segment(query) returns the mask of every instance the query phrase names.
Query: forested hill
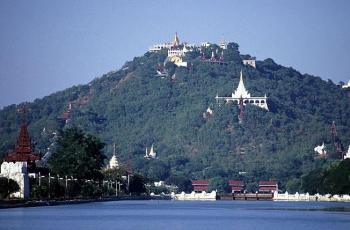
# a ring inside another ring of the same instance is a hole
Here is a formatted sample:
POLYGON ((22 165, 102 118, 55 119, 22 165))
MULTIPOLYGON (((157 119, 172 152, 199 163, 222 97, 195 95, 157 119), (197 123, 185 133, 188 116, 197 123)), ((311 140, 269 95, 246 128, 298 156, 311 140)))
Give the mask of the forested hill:
MULTIPOLYGON (((193 179, 220 177, 231 179, 242 179, 249 181, 276 179, 283 185, 291 186, 299 176, 323 164, 325 160, 315 158, 314 147, 324 142, 330 155, 336 157, 330 129, 332 121, 336 122, 338 135, 346 148, 350 143, 350 100, 346 92, 332 82, 323 80, 277 64, 271 59, 257 62, 257 69, 242 64, 242 58, 247 58, 239 53, 237 44, 231 42, 224 52, 226 65, 201 61, 199 50, 188 53, 186 57, 187 61, 192 63, 190 68, 178 67, 171 63, 165 64, 169 75, 164 77, 156 76, 157 65, 163 65, 167 55, 166 51, 147 53, 128 62, 119 70, 108 73, 86 85, 76 86, 26 104, 28 111, 29 131, 37 149, 44 153, 52 141, 53 133, 64 126, 58 118, 63 116, 71 102, 72 108, 69 114, 70 121, 67 126, 75 125, 90 133, 98 136, 106 143, 105 154, 110 157, 112 151, 112 142, 116 142, 120 161, 131 165, 135 171, 139 171, 152 178, 164 180, 172 174, 182 174, 193 179), (268 96, 269 112, 252 105, 247 105, 244 112, 244 121, 239 125, 237 117, 237 106, 232 104, 216 104, 215 95, 228 96, 237 88, 240 70, 242 69, 246 88, 254 96, 268 96), (158 159, 144 159, 144 151, 154 144, 158 159), (210 116, 202 117, 209 106, 215 112, 210 116)), ((19 126, 19 120, 15 104, 0 110, 0 152, 4 155, 14 145, 19 126)), ((204 50, 209 59, 212 50, 218 50, 221 54, 221 49, 215 45, 204 50)))

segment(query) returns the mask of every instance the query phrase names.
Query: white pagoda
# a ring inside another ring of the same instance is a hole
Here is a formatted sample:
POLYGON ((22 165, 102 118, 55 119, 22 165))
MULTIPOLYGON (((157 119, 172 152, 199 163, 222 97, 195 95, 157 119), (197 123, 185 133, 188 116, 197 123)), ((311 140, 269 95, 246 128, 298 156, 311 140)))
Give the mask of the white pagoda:
POLYGON ((349 79, 348 83, 343 85, 342 88, 345 89, 350 88, 350 81, 349 79))
POLYGON ((107 167, 109 169, 119 168, 119 163, 116 156, 116 146, 114 142, 113 149, 113 154, 111 158, 107 167))
POLYGON ((215 98, 218 103, 221 99, 227 102, 231 102, 229 101, 236 102, 239 106, 240 101, 242 100, 244 106, 248 104, 251 104, 259 107, 266 110, 268 110, 267 99, 266 93, 264 97, 255 97, 251 96, 249 92, 246 89, 244 85, 242 70, 240 72, 240 80, 237 89, 233 92, 231 96, 227 97, 221 97, 217 95, 216 96, 215 98))
POLYGON ((154 148, 153 143, 149 152, 148 151, 146 146, 145 156, 143 157, 148 158, 154 158, 152 159, 156 158, 157 154, 154 150, 154 148))
POLYGON ((323 142, 322 145, 319 145, 314 148, 314 151, 320 155, 321 156, 326 156, 327 152, 325 146, 325 145, 323 142))

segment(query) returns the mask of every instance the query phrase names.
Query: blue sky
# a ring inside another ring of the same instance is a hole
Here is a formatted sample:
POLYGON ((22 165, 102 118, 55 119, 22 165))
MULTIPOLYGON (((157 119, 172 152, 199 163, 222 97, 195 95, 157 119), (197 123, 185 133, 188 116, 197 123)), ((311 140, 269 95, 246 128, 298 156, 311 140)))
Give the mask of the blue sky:
POLYGON ((261 60, 270 57, 280 64, 293 67, 303 73, 308 73, 338 82, 342 81, 347 82, 350 78, 350 73, 348 57, 350 52, 350 1, 285 0, 197 1, 186 0, 168 1, 163 0, 137 1, 130 0, 120 1, 78 1, 56 1, 34 0, 30 1, 0 0, 0 107, 15 103, 33 100, 77 84, 85 84, 107 72, 118 69, 128 60, 141 55, 154 43, 169 41, 176 30, 181 40, 191 43, 199 43, 204 41, 218 42, 223 35, 227 41, 233 41, 239 43, 241 53, 254 55, 261 60))

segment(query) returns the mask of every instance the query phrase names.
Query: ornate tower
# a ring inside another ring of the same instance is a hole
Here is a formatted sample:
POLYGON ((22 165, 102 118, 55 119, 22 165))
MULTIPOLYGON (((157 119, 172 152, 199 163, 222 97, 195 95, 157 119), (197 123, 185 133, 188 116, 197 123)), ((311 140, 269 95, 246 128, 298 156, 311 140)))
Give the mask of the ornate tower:
POLYGON ((35 164, 35 161, 42 159, 38 155, 34 153, 34 149, 31 143, 27 128, 27 124, 25 115, 27 111, 23 108, 18 110, 19 112, 23 114, 22 122, 19 135, 16 142, 14 150, 7 155, 4 159, 4 161, 1 165, 1 176, 11 179, 15 180, 18 184, 21 191, 11 194, 12 197, 25 198, 25 199, 29 197, 29 185, 28 168, 28 164, 35 164))
POLYGON ((178 37, 177 32, 176 32, 173 39, 173 44, 172 42, 173 47, 175 47, 179 46, 180 42, 180 41, 178 37))

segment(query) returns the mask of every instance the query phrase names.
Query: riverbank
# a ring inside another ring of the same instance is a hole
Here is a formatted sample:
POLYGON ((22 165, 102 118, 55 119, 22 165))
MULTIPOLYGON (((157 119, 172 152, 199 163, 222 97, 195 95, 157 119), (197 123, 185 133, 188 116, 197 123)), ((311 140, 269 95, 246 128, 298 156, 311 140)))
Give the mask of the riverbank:
POLYGON ((169 196, 120 196, 118 197, 97 198, 89 199, 82 199, 60 200, 1 200, 0 203, 0 209, 16 208, 25 207, 33 207, 48 206, 67 205, 80 204, 84 203, 101 202, 113 201, 130 200, 169 200, 172 198, 169 196))

